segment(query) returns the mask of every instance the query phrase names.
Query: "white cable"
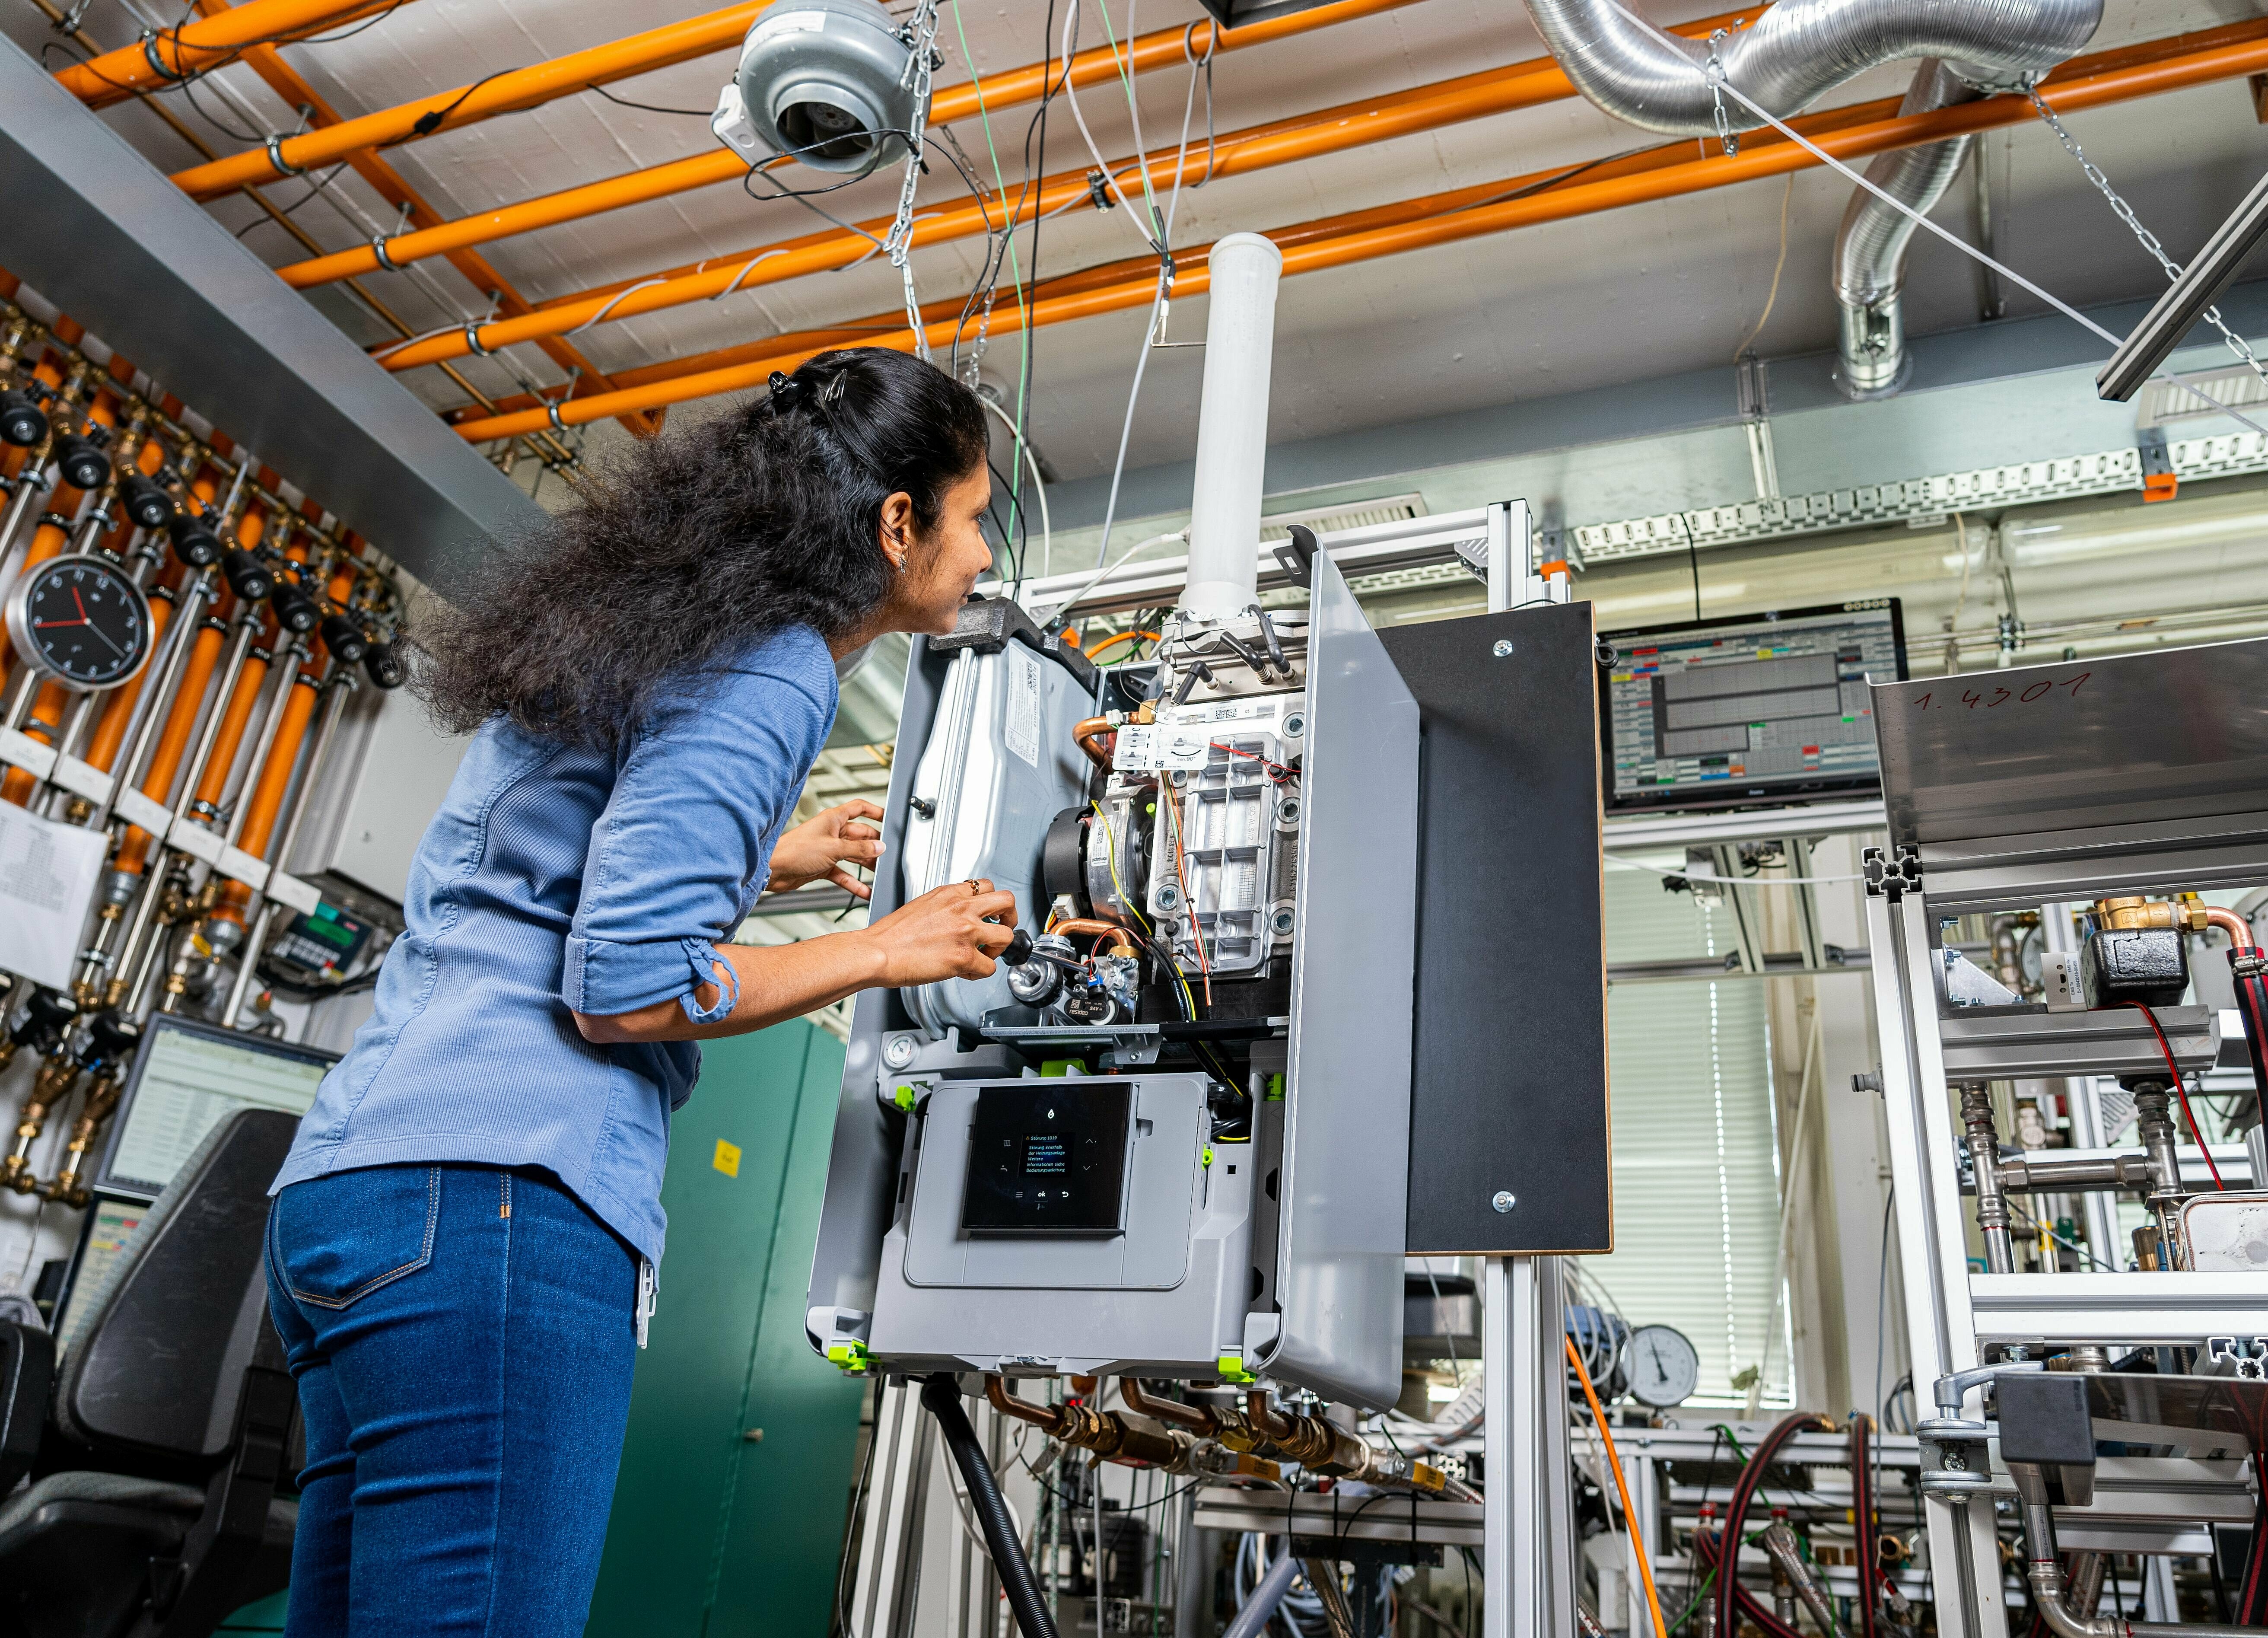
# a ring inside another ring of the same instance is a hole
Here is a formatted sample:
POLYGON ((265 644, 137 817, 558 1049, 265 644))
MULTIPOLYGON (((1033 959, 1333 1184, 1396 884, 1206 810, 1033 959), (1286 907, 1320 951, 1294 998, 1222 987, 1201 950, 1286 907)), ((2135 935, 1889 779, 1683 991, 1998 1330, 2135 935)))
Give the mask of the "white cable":
POLYGON ((1603 863, 1619 867, 1646 871, 1667 877, 1676 877, 1689 882, 1719 885, 1814 885, 1859 882, 1867 880, 1863 874, 1818 876, 1726 877, 1653 865, 1623 856, 1602 853, 1603 863))
POLYGON ((1169 263, 1161 260, 1158 283, 1140 345, 1112 474, 1102 529, 1098 543, 1098 564, 1104 559, 1112 530, 1139 392, 1160 314, 1167 304, 1170 287, 1169 263))
POLYGON ((1069 598, 1051 609, 1046 620, 1035 622, 1043 625, 1059 618, 1096 588, 1103 580, 1136 554, 1147 548, 1177 541, 1187 541, 1188 531, 1184 529, 1138 541, 1127 548, 1106 566, 1099 569, 1069 598))
POLYGON ((1043 572, 1051 563, 1051 535, 1046 490, 1032 452, 1014 422, 1004 409, 990 399, 979 395, 979 400, 1011 432, 1031 475, 1042 516, 1042 530, 1043 572))
POLYGON ((1106 188, 1126 208, 1128 225, 1153 253, 1163 255, 1165 247, 1142 224, 1108 161, 1104 159, 1083 115, 1069 68, 1070 60, 1075 48, 1076 26, 1080 8, 1077 0, 1066 11, 1060 55, 1065 64, 1062 93, 1069 103, 1078 128, 1103 179, 1106 188))

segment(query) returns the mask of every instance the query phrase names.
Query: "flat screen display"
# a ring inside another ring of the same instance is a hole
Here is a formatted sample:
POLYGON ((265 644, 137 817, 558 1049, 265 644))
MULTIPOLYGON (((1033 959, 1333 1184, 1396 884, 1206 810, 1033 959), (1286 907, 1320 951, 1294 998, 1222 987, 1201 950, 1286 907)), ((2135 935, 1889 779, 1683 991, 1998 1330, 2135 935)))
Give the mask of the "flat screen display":
POLYGON ((1905 654, 1899 601, 1884 599, 1602 633, 1615 657, 1601 672, 1605 804, 1609 812, 1761 806, 1879 790, 1879 768, 1867 682, 1905 679, 1905 654))
POLYGON ((252 1106, 304 1115, 336 1055, 161 1015, 151 1021, 142 1042, 93 1187, 102 1194, 154 1200, 213 1126, 235 1110, 252 1106))

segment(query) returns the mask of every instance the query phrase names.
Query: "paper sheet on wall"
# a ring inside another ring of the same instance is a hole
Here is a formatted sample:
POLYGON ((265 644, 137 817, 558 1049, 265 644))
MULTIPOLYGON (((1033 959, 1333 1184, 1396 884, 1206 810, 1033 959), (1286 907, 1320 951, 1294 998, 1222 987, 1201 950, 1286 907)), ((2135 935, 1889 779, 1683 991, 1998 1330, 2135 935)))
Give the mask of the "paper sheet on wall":
POLYGON ((41 819, 11 805, 0 804, 0 969, 16 972, 40 985, 68 991, 72 982, 107 849, 107 833, 41 819))

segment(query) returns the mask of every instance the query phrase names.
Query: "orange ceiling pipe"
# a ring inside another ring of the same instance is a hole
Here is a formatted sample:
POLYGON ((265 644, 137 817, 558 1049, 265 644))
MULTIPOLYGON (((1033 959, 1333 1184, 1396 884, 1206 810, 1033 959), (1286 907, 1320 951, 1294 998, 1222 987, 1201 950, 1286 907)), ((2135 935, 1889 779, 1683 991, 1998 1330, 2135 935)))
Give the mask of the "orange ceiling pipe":
MULTIPOLYGON (((269 45, 246 47, 243 60, 291 107, 308 109, 310 124, 319 130, 335 129, 344 122, 335 110, 269 45)), ((409 221, 422 226, 438 223, 442 218, 376 152, 361 150, 346 157, 359 176, 392 207, 407 212, 409 221)), ((479 291, 495 292, 499 310, 511 315, 533 310, 525 298, 476 252, 464 248, 449 254, 449 263, 479 291)), ((608 391, 616 384, 564 339, 546 337, 538 343, 553 362, 571 373, 571 391, 608 391)), ((209 18, 232 15, 227 0, 195 0, 196 9, 209 18)), ((640 436, 659 431, 659 420, 650 417, 626 418, 625 428, 640 436)), ((278 216, 295 233, 301 231, 278 216)))
MULTIPOLYGON (((1694 154, 1698 144, 1683 140, 1586 170, 1591 180, 1553 188, 1553 173, 1516 178, 1268 233, 1285 251, 1285 274, 1307 272, 1781 174, 1818 164, 1805 149, 1768 132, 1747 136, 1736 155, 1694 154)), ((2041 94, 2058 112, 2068 113, 2268 70, 2268 21, 2256 21, 2145 44, 2075 61, 2041 94)), ((1867 105, 1791 122, 1841 160, 2019 123, 2036 117, 2026 98, 2001 96, 1907 117, 1877 113, 1889 104, 1867 105)), ((696 360, 680 361, 686 373, 562 406, 562 419, 578 422, 745 389, 820 350, 808 336, 783 336, 763 344, 769 355, 718 368, 696 368, 696 360)), ((1098 280, 1092 273, 1042 288, 1029 306, 1030 323, 1056 323, 1148 304, 1155 290, 1155 264, 1141 258, 1098 280)), ((548 424, 549 413, 539 409, 459 422, 460 434, 475 442, 522 433, 548 424)), ((1201 293, 1209 278, 1202 249, 1179 254, 1176 295, 1201 293)), ((866 339, 871 344, 910 350, 913 336, 902 325, 884 330, 885 314, 866 339)), ((924 326, 932 347, 949 344, 961 320, 954 315, 924 326)), ((1019 322, 1013 306, 995 308, 995 327, 1019 322)))
POLYGON ((95 108, 109 106, 141 92, 163 89, 178 81, 228 63, 249 45, 291 42, 330 26, 393 9, 406 0, 250 0, 220 16, 161 31, 148 40, 60 70, 54 77, 66 89, 95 108))
MULTIPOLYGON (((712 185, 740 181, 748 167, 736 153, 722 148, 392 237, 386 241, 386 258, 396 265, 712 185)), ((932 99, 932 124, 946 124, 978 114, 980 107, 992 113, 1038 100, 1043 88, 1043 68, 1033 65, 939 90, 932 99)), ((1415 0, 1340 0, 1336 4, 1248 26, 1221 36, 1219 50, 1226 51, 1297 35, 1410 4, 1415 0)), ((360 247, 288 265, 277 270, 286 283, 300 289, 379 270, 383 266, 373 246, 360 247)), ((1177 26, 1139 36, 1131 44, 1134 72, 1180 63, 1185 33, 1200 57, 1213 25, 1207 21, 1194 25, 1194 33, 1177 26)), ((1116 73, 1107 46, 1074 54, 1069 77, 1080 86, 1116 73)))
MULTIPOLYGON (((1553 60, 1546 56, 1219 136, 1210 154, 1194 145, 1183 155, 1177 143, 1149 157, 1155 187, 1170 188, 1178 174, 1186 181, 1222 176, 1295 162, 1572 96, 1574 88, 1553 60)), ((873 254, 873 239, 862 232, 826 230, 725 258, 715 267, 680 269, 547 303, 531 314, 480 327, 476 341, 486 350, 724 295, 728 292, 845 267, 873 254)), ((1022 222, 1086 197, 1088 170, 1080 166, 1044 180, 1016 210, 1014 195, 961 201, 919 218, 915 241, 925 247, 986 232, 989 211, 1022 222)), ((400 371, 467 355, 476 339, 460 329, 387 349, 377 354, 389 370, 400 371)), ((1705 38, 1712 29, 1755 14, 1753 11, 1682 26, 1679 32, 1705 38)), ((880 217, 861 225, 873 235, 887 231, 891 218, 880 217)), ((1129 158, 1113 165, 1119 173, 1135 163, 1129 158)), ((345 262, 367 249, 325 261, 345 262)))

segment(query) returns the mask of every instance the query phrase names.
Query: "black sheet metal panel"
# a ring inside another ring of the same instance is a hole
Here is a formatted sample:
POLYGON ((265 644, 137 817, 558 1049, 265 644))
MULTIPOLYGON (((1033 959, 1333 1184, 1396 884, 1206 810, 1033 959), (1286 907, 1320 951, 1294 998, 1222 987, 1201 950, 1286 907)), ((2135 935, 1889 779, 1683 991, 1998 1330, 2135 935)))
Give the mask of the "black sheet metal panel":
POLYGON ((1408 1222, 1411 1254, 1602 1252, 1612 1249, 1602 911, 1601 788, 1591 605, 1580 602, 1385 629, 1380 636, 1419 705, 1423 741, 1417 1001, 1408 1222), (1493 1208, 1499 1191, 1513 1195, 1510 1212, 1493 1208))
POLYGON ((541 510, 319 312, 11 42, 0 40, 0 262, 418 577, 431 584, 476 561, 497 538, 541 522, 541 510))

